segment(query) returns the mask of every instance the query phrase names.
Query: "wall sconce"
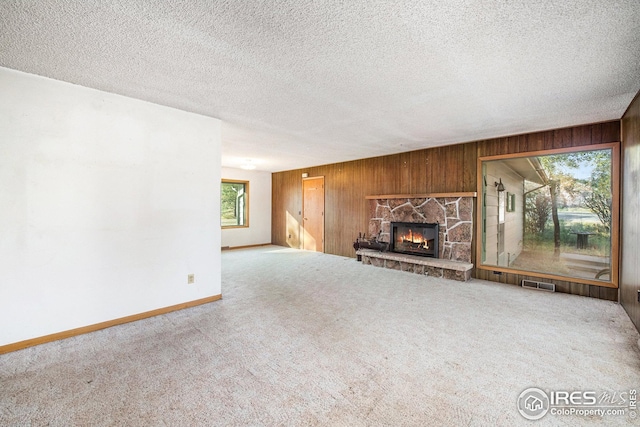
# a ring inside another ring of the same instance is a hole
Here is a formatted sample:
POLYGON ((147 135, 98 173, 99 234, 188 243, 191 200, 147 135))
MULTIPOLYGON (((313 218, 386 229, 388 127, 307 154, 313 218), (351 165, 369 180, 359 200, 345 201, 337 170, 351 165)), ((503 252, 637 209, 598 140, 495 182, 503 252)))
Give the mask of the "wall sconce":
POLYGON ((497 191, 500 192, 506 191, 505 190, 505 188, 500 178, 499 182, 494 182, 494 185, 497 187, 497 191))

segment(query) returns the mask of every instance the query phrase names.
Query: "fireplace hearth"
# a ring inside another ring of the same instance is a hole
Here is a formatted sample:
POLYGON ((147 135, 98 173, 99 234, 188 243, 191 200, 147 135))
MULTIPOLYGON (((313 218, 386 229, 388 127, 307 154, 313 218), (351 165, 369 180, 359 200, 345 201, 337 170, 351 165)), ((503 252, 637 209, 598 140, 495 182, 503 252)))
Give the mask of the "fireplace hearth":
POLYGON ((393 252, 421 256, 438 258, 439 240, 438 242, 439 232, 439 223, 393 222, 390 223, 390 241, 389 250, 393 252))

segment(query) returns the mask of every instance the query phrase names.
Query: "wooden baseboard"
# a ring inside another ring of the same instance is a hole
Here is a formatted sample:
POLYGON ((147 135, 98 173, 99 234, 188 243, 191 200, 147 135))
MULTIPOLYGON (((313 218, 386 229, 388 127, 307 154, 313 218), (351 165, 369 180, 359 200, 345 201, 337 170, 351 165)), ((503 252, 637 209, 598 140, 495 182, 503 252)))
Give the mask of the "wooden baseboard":
POLYGON ((243 249, 259 247, 268 246, 272 244, 273 243, 262 243, 260 244, 256 244, 240 246, 233 246, 235 247, 228 246, 224 246, 221 248, 223 251, 230 250, 243 249))
POLYGON ((124 317, 103 322, 57 333, 0 346, 0 354, 8 353, 37 345, 67 338, 103 329, 122 324, 136 321, 167 313, 192 307, 216 301, 221 299, 223 295, 220 294, 208 297, 175 305, 124 317))

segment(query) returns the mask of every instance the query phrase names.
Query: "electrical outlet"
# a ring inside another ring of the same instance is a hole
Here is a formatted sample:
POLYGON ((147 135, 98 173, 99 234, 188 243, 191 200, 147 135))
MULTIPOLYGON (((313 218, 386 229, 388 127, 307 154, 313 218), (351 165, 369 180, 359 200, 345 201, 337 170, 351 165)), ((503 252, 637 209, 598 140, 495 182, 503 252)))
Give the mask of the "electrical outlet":
POLYGON ((187 283, 189 284, 193 284, 195 281, 195 275, 193 274, 188 274, 188 278, 187 283))

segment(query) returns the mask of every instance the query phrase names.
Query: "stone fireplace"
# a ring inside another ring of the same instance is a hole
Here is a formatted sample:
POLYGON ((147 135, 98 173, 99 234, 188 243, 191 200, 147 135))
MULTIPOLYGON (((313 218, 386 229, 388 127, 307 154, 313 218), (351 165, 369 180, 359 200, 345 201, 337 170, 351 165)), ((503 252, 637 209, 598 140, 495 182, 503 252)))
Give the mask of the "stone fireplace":
POLYGON ((473 230, 473 194, 457 196, 453 194, 449 195, 439 194, 435 197, 413 197, 409 195, 387 196, 369 196, 369 226, 368 235, 377 236, 379 241, 391 243, 391 231, 392 223, 409 223, 438 224, 438 235, 434 242, 437 246, 437 258, 468 263, 472 262, 471 253, 473 230))

